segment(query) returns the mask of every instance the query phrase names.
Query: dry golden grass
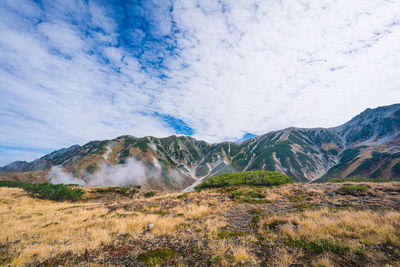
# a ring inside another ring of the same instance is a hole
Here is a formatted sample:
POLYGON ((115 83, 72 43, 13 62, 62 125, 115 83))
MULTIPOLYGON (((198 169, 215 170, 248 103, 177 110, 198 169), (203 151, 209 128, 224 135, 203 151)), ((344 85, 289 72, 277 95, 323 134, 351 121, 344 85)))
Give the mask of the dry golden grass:
POLYGON ((230 266, 230 264, 225 255, 231 247, 228 240, 217 240, 219 241, 214 240, 210 242, 209 243, 208 245, 209 253, 212 255, 221 257, 221 259, 218 263, 219 266, 230 266))
POLYGON ((239 264, 241 260, 248 263, 251 262, 251 263, 255 262, 254 256, 249 252, 246 245, 250 239, 256 239, 252 236, 240 237, 240 244, 229 239, 222 239, 217 238, 217 234, 224 228, 229 224, 220 217, 209 219, 202 223, 203 228, 208 237, 208 251, 210 255, 219 255, 221 258, 217 265, 220 266, 230 266, 239 264))
POLYGON ((126 213, 121 217, 121 211, 109 213, 107 209, 94 204, 76 204, 64 202, 55 202, 30 198, 20 189, 0 188, 1 201, 0 206, 0 229, 7 229, 0 231, 0 243, 11 242, 11 250, 15 250, 11 264, 15 266, 23 265, 36 259, 40 261, 50 256, 69 251, 80 253, 87 249, 93 249, 111 242, 114 234, 128 234, 135 235, 147 230, 149 224, 155 224, 151 232, 155 234, 165 234, 175 231, 177 225, 183 222, 184 218, 176 217, 162 216, 151 214, 132 214, 126 213))
POLYGON ((208 245, 209 253, 215 256, 220 256, 221 258, 217 265, 220 266, 231 266, 240 264, 241 260, 247 263, 255 263, 254 257, 248 250, 245 246, 241 245, 237 245, 230 240, 211 240, 208 245))
MULTIPOLYGON (((156 235, 163 234, 167 234, 176 230, 177 225, 181 224, 185 219, 178 217, 162 216, 154 214, 139 214, 131 216, 127 212, 122 214, 127 217, 120 218, 115 218, 115 213, 111 213, 102 219, 108 220, 112 222, 112 230, 114 234, 126 234, 128 233, 132 235, 139 234, 149 229, 149 225, 152 224, 155 226, 151 229, 151 233, 156 235)), ((116 215, 118 217, 121 215, 116 215)))
POLYGON ((217 217, 215 218, 206 220, 203 224, 203 226, 208 235, 210 239, 215 239, 219 230, 227 225, 227 222, 222 219, 224 218, 217 217))
POLYGON ((203 216, 212 212, 212 209, 208 206, 201 205, 197 205, 189 204, 190 205, 181 206, 174 208, 175 209, 171 210, 177 214, 183 214, 185 218, 198 218, 203 216))
POLYGON ((155 200, 161 200, 170 199, 174 199, 183 194, 181 193, 165 193, 163 194, 154 196, 152 199, 155 200))
POLYGON ((280 194, 282 196, 292 195, 293 191, 292 193, 292 186, 290 185, 284 185, 280 187, 279 186, 278 190, 274 191, 275 192, 278 194, 280 194))
POLYGON ((233 254, 233 256, 235 263, 240 263, 241 260, 245 262, 249 261, 252 257, 246 248, 242 246, 235 246, 232 248, 233 254))
POLYGON ((321 195, 325 193, 324 190, 317 188, 307 188, 307 193, 315 195, 321 195))
POLYGON ((315 267, 322 267, 320 266, 327 267, 331 267, 335 266, 335 265, 330 258, 330 255, 328 254, 323 254, 323 255, 314 260, 313 259, 312 266, 315 267))
MULTIPOLYGON (((307 210, 291 212, 269 213, 269 209, 276 204, 288 206, 298 204, 287 201, 287 197, 295 192, 309 193, 315 203, 318 199, 318 195, 325 197, 324 191, 313 185, 308 186, 296 184, 273 188, 257 188, 273 203, 249 204, 230 199, 230 191, 208 190, 186 194, 157 192, 156 197, 144 198, 141 191, 133 198, 112 194, 100 194, 91 188, 86 188, 88 199, 79 203, 57 202, 30 198, 22 189, 0 188, 0 250, 5 243, 8 250, 5 255, 11 259, 10 266, 18 266, 39 263, 47 259, 51 260, 60 253, 70 252, 81 256, 87 248, 98 259, 117 260, 108 252, 122 245, 129 246, 137 242, 159 247, 165 239, 169 242, 164 246, 171 246, 179 255, 173 264, 180 264, 185 257, 201 258, 201 263, 209 264, 214 256, 216 266, 226 266, 239 265, 242 259, 248 265, 289 266, 290 264, 303 263, 309 266, 334 266, 339 263, 350 263, 361 254, 364 261, 372 266, 381 266, 383 262, 396 267, 398 263, 385 248, 391 247, 397 250, 400 246, 400 213, 392 210, 353 210, 340 208, 307 210), (311 242, 320 240, 326 240, 339 243, 350 249, 343 252, 328 250, 317 251, 301 242, 311 242), (260 220, 257 227, 249 229, 246 224, 252 223, 255 215, 260 220), (300 240, 300 245, 288 242, 290 236, 294 240, 300 240), (242 235, 229 235, 229 233, 245 233, 242 235), (263 252, 264 244, 270 248, 263 252), (149 232, 149 224, 154 225, 149 232), (181 253, 183 246, 186 254, 181 253)), ((148 248, 136 244, 126 252, 135 257, 148 248)), ((346 196, 347 201, 359 201, 358 197, 346 196)), ((386 196, 385 201, 393 200, 395 196, 386 196)))
POLYGON ((271 266, 278 267, 286 267, 293 263, 295 258, 294 257, 294 256, 287 252, 288 251, 284 248, 279 248, 275 253, 273 257, 273 259, 271 263, 271 266))
MULTIPOLYGON (((380 212, 376 212, 368 210, 338 210, 334 211, 326 209, 309 210, 299 213, 286 214, 279 216, 273 216, 266 220, 262 220, 259 224, 270 224, 278 220, 287 222, 277 226, 280 230, 279 232, 284 236, 288 236, 299 239, 310 240, 319 240, 324 239, 341 241, 351 249, 362 249, 368 246, 383 244, 391 245, 396 247, 400 247, 400 213, 395 211, 380 212)), ((262 227, 266 233, 273 231, 268 229, 268 227, 262 227)))
POLYGON ((277 194, 277 190, 267 190, 266 193, 266 198, 264 199, 271 201, 275 201, 283 197, 278 193, 277 194))

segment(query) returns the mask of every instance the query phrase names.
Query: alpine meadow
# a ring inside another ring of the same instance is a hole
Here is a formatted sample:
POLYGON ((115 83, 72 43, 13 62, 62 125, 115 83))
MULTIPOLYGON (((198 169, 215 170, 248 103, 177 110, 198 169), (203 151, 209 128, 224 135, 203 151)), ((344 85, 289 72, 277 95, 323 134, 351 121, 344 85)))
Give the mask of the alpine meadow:
POLYGON ((374 0, 243 0, 231 1, 163 0, 1 0, 0 5, 0 266, 206 266, 269 267, 400 266, 400 1, 374 0))

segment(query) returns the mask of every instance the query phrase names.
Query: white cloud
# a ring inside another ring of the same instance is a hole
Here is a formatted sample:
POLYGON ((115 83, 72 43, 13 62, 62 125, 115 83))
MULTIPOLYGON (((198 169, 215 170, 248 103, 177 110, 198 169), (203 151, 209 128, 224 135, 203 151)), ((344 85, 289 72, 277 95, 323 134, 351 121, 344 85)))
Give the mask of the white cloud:
POLYGON ((118 65, 119 67, 122 59, 123 54, 121 50, 122 49, 120 49, 113 47, 106 47, 103 52, 103 53, 112 63, 118 65))
POLYGON ((121 32, 119 11, 112 11, 110 6, 103 6, 97 1, 44 1, 42 9, 31 1, 3 1, 0 5, 0 144, 33 147, 58 148, 97 139, 109 139, 123 134, 165 136, 175 133, 158 119, 150 116, 154 111, 181 119, 194 129, 196 137, 212 142, 239 139, 244 132, 260 134, 290 126, 309 127, 329 127, 343 123, 366 108, 400 102, 400 2, 379 0, 329 1, 296 0, 267 1, 175 1, 172 9, 166 1, 147 2, 139 11, 147 18, 148 32, 130 25, 121 32), (150 34, 158 40, 139 47, 130 47, 119 40, 125 34, 139 44, 150 34), (162 60, 166 70, 149 67, 145 60, 155 61, 162 60), (165 50, 165 45, 173 46, 176 41, 177 50, 165 50), (162 44, 157 43, 166 35, 172 35, 162 44), (159 78, 163 72, 168 78, 159 78), (139 53, 134 49, 144 49, 139 53))
POLYGON ((174 90, 165 90, 158 103, 163 110, 191 122, 197 131, 197 136, 209 140, 218 141, 225 138, 235 138, 244 130, 260 134, 289 126, 314 127, 320 126, 327 127, 341 124, 366 108, 400 102, 400 16, 400 2, 396 1, 345 1, 287 1, 225 1, 209 4, 178 1, 174 8, 174 17, 182 33, 178 39, 182 60, 190 66, 183 70, 177 68, 169 74, 177 85, 174 90))
POLYGON ((143 164, 131 158, 129 158, 125 164, 121 164, 114 166, 107 165, 106 163, 103 163, 98 166, 97 167, 96 171, 92 174, 85 173, 83 179, 76 178, 69 173, 64 172, 63 168, 60 166, 53 166, 48 174, 48 178, 52 183, 59 184, 77 184, 85 186, 120 186, 135 185, 143 183, 147 179, 147 175, 143 164))
POLYGON ((73 56, 77 53, 81 52, 84 46, 84 41, 80 38, 78 30, 68 25, 63 22, 57 22, 48 23, 44 22, 39 24, 37 28, 39 32, 43 33, 46 39, 46 43, 50 50, 54 49, 55 50, 65 54, 73 56))
MULTIPOLYGON (((120 71, 130 76, 117 75, 112 69, 99 62, 97 56, 86 52, 83 46, 83 36, 77 30, 73 31, 71 25, 67 26, 65 22, 52 21, 38 24, 38 32, 31 32, 33 29, 13 29, 6 24, 0 24, 0 44, 3 48, 0 52, 1 67, 0 74, 2 82, 0 93, 2 106, 0 114, 2 125, 0 129, 0 138, 3 145, 23 145, 31 147, 50 147, 57 148, 78 143, 82 143, 95 139, 113 138, 123 134, 130 134, 140 136, 146 133, 158 136, 172 134, 171 129, 165 129, 161 121, 140 114, 152 98, 142 92, 146 85, 152 83, 151 79, 143 75, 138 67, 135 58, 125 59, 129 64, 120 71), (55 54, 52 49, 56 49, 72 58, 65 58, 64 54, 55 54), (140 81, 141 88, 135 81, 140 81)), ((115 62, 119 60, 118 49, 106 48, 105 53, 109 59, 115 62)))

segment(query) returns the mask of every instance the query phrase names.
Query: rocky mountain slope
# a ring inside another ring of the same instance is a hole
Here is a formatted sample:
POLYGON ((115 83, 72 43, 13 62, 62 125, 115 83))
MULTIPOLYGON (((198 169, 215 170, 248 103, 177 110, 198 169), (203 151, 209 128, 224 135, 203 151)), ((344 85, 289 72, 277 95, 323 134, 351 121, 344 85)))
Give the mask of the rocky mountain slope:
POLYGON ((75 178, 87 182, 108 174, 108 182, 118 178, 122 170, 112 171, 120 166, 126 167, 123 171, 126 178, 113 185, 129 185, 140 184, 146 187, 161 189, 182 189, 192 184, 198 184, 201 180, 219 173, 261 169, 282 172, 301 182, 326 181, 334 177, 360 177, 400 179, 400 104, 368 109, 343 125, 332 128, 290 128, 261 135, 239 143, 231 142, 211 144, 186 136, 171 136, 166 138, 122 136, 112 140, 93 141, 81 146, 77 145, 56 151, 32 162, 14 162, 0 169, 0 179, 45 180, 52 166, 61 165, 64 173, 68 173, 75 178), (139 163, 145 174, 145 179, 137 179, 135 171, 130 178, 129 165, 133 160, 139 163))

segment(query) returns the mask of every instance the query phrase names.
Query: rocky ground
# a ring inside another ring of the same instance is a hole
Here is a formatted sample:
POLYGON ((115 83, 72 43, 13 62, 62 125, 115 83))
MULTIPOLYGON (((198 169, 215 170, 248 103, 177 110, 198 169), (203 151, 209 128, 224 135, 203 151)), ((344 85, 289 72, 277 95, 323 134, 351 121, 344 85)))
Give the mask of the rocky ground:
MULTIPOLYGON (((344 184, 328 183, 324 184, 291 184, 274 188, 231 188, 211 189, 186 193, 171 194, 156 192, 155 196, 144 197, 145 192, 139 192, 130 196, 117 191, 97 192, 95 188, 87 189, 87 199, 79 203, 68 203, 66 207, 56 210, 69 209, 75 206, 82 211, 73 215, 90 213, 85 223, 103 218, 109 222, 102 227, 109 229, 108 237, 95 246, 54 250, 51 255, 36 253, 30 259, 20 256, 34 241, 26 243, 25 247, 18 247, 18 237, 7 236, 3 229, 0 238, 1 245, 0 262, 4 265, 30 265, 41 266, 70 265, 145 266, 159 265, 172 266, 312 266, 400 266, 400 183, 377 183, 351 184, 346 190, 342 190, 344 184), (384 220, 386 224, 381 224, 385 231, 380 231, 380 220, 384 220), (314 229, 315 225, 323 226, 314 229), (362 218, 368 218, 361 223, 362 218), (328 218, 324 222, 321 218, 328 218)), ((7 207, 9 216, 16 202, 10 203, 4 198, 0 207, 4 208, 0 214, 4 220, 7 207)), ((35 242, 46 242, 39 232, 35 242)), ((23 196, 19 189, 12 189, 14 195, 23 196)), ((22 240, 26 236, 35 234, 20 231, 22 240)), ((61 227, 63 222, 58 219, 56 227, 61 227)), ((34 221, 31 226, 38 225, 39 221, 34 221)), ((50 221, 42 219, 41 224, 50 221)), ((73 243, 72 239, 62 241, 73 243)), ((85 224, 88 229, 93 226, 85 224)))

